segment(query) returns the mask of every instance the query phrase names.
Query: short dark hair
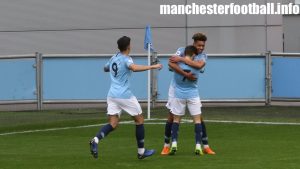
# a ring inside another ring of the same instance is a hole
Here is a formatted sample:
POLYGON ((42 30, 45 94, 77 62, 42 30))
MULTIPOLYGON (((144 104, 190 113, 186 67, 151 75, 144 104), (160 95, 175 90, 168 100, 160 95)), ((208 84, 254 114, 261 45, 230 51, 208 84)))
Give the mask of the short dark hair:
POLYGON ((184 52, 185 56, 193 56, 194 54, 197 55, 198 53, 197 48, 192 45, 186 47, 184 52))
POLYGON ((206 42, 207 40, 207 38, 205 34, 198 32, 199 33, 195 33, 192 38, 194 41, 194 42, 198 41, 202 41, 206 42))
POLYGON ((124 36, 120 38, 119 38, 117 42, 118 46, 118 48, 121 52, 127 50, 127 49, 130 44, 130 40, 132 39, 128 38, 130 37, 124 36))

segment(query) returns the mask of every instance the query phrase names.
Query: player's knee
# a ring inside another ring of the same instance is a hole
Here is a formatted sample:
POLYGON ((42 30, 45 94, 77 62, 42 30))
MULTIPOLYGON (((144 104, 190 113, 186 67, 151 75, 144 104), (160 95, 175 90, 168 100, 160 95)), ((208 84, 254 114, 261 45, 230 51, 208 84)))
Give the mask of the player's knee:
POLYGON ((118 127, 118 122, 110 122, 110 124, 114 130, 115 129, 118 127))
POLYGON ((195 115, 194 117, 193 115, 193 120, 195 124, 200 123, 201 123, 201 116, 199 115, 195 115))
POLYGON ((180 123, 181 117, 182 116, 173 115, 173 123, 180 123))
POLYGON ((136 115, 138 116, 134 116, 134 120, 137 126, 138 125, 143 124, 144 123, 144 119, 142 115, 136 115))
POLYGON ((200 118, 201 122, 205 121, 204 120, 202 116, 200 118))
POLYGON ((171 113, 169 113, 167 121, 171 123, 172 123, 174 119, 174 115, 171 113))
POLYGON ((109 116, 109 124, 111 125, 113 129, 117 128, 119 120, 119 117, 117 116, 109 116))

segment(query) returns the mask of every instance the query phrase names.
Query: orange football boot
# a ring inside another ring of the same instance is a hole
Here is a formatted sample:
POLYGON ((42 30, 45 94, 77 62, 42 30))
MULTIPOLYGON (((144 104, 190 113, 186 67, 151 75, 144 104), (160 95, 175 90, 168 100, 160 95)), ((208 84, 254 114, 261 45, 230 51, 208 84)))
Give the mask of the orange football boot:
POLYGON ((206 154, 213 155, 217 154, 209 147, 207 147, 203 149, 203 152, 206 154))
POLYGON ((163 150, 161 151, 161 155, 168 155, 170 151, 170 147, 164 146, 163 150))

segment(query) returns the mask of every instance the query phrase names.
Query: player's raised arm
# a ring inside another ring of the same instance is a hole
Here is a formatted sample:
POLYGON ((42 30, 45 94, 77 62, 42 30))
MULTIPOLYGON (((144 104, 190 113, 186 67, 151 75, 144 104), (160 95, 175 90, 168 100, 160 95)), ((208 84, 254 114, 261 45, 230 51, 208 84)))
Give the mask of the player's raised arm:
POLYGON ((178 64, 177 63, 179 62, 183 62, 188 65, 194 68, 198 69, 202 69, 205 65, 205 61, 203 60, 193 60, 187 59, 184 57, 182 57, 174 55, 175 56, 171 56, 171 58, 169 60, 170 62, 178 64))
POLYGON ((186 72, 179 67, 177 63, 174 63, 169 61, 169 62, 168 64, 171 69, 185 77, 189 80, 193 81, 197 79, 192 73, 193 72, 186 72))
POLYGON ((161 69, 162 67, 162 65, 160 64, 150 65, 152 66, 145 65, 141 65, 131 64, 130 66, 129 64, 129 69, 135 72, 146 71, 146 70, 155 69, 161 69))
POLYGON ((198 56, 196 59, 190 60, 183 57, 173 56, 169 59, 170 61, 174 63, 183 62, 188 65, 194 68, 198 69, 202 69, 205 65, 207 57, 203 52, 205 48, 205 43, 206 45, 207 38, 204 34, 200 33, 197 33, 193 35, 193 39, 194 41, 193 46, 197 48, 198 56))
POLYGON ((194 61, 196 60, 191 60, 183 58, 183 62, 188 65, 192 67, 197 69, 201 69, 205 66, 205 62, 202 60, 194 61))

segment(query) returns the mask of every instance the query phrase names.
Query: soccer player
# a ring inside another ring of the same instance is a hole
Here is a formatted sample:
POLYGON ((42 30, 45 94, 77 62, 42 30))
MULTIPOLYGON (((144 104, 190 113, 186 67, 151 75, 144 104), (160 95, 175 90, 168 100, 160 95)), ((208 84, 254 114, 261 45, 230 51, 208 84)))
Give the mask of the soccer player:
MULTIPOLYGON (((185 113, 186 106, 187 106, 195 124, 194 128, 195 134, 195 144, 196 142, 195 151, 196 155, 202 155, 203 153, 201 147, 202 128, 201 121, 201 103, 198 90, 197 83, 198 75, 200 71, 184 63, 180 62, 179 61, 178 65, 183 71, 192 73, 195 76, 196 80, 191 81, 184 76, 174 71, 173 81, 174 85, 174 91, 175 97, 170 101, 171 107, 171 112, 173 115, 173 122, 171 131, 172 141, 170 152, 169 154, 172 155, 176 153, 177 149, 177 145, 179 126, 181 118, 185 113)), ((191 61, 194 60, 196 61, 200 59, 200 57, 194 58, 197 53, 197 49, 193 46, 187 46, 184 51, 184 58, 191 61)), ((169 62, 169 65, 172 69, 176 63, 169 62)))
MULTIPOLYGON (((184 57, 183 58, 184 51, 184 47, 180 47, 175 54, 175 56, 170 57, 170 62, 177 63, 181 62, 186 64, 201 71, 202 72, 204 72, 204 67, 206 63, 207 57, 207 55, 203 53, 204 49, 205 49, 205 45, 207 38, 203 33, 197 33, 193 35, 193 39, 194 41, 193 46, 197 47, 198 54, 195 58, 199 57, 200 59, 196 61, 197 60, 191 60, 184 57)), ((168 102, 166 106, 169 110, 170 112, 169 112, 165 127, 165 137, 164 142, 165 142, 161 155, 168 155, 170 150, 170 144, 171 130, 173 122, 173 114, 171 113, 171 101, 174 97, 174 87, 173 80, 175 79, 172 79, 169 89, 169 91, 168 102)), ((203 134, 202 135, 202 139, 203 149, 204 153, 214 155, 215 153, 209 146, 205 123, 204 124, 203 118, 201 115, 201 122, 203 134)), ((187 79, 192 80, 196 80, 196 79, 191 72, 185 72, 177 65, 172 65, 175 67, 171 68, 176 72, 186 77, 187 79)))
POLYGON ((141 107, 136 98, 132 93, 130 89, 129 78, 132 72, 144 71, 152 69, 162 69, 162 64, 157 64, 149 66, 143 65, 138 65, 134 64, 132 59, 129 55, 131 49, 130 42, 130 38, 126 36, 122 36, 117 42, 120 52, 111 57, 111 58, 104 68, 104 71, 110 72, 111 84, 108 94, 107 99, 107 103, 108 105, 107 110, 108 120, 108 124, 104 125, 96 135, 90 142, 90 151, 94 158, 98 158, 98 145, 99 141, 108 135, 112 131, 117 127, 122 110, 123 110, 133 117, 136 125, 136 138, 138 150, 138 159, 142 159, 152 155, 156 152, 153 150, 148 150, 144 148, 144 120, 141 107))

